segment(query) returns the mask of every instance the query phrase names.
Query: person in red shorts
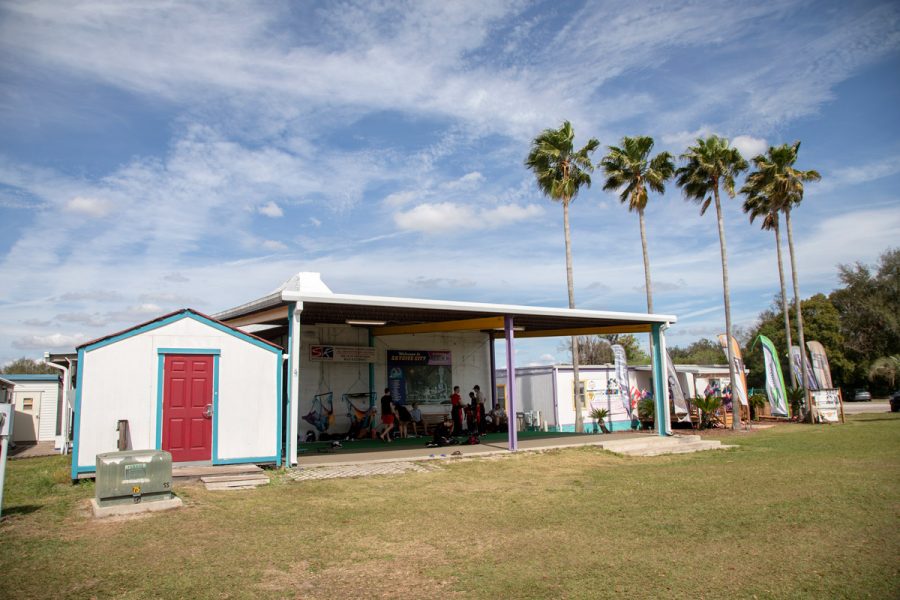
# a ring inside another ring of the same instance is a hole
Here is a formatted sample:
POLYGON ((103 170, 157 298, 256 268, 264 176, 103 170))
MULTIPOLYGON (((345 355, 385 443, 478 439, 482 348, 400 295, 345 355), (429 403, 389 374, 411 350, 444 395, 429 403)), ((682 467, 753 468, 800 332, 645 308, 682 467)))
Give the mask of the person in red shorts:
POLYGON ((380 438, 384 441, 389 442, 391 441, 390 434, 394 426, 395 416, 393 403, 389 388, 384 389, 385 394, 380 398, 381 406, 381 421, 384 427, 384 429, 380 435, 380 438))
POLYGON ((463 429, 462 425, 463 413, 461 402, 460 390, 459 386, 454 386, 452 395, 451 396, 451 415, 453 423, 453 435, 461 435, 463 429))

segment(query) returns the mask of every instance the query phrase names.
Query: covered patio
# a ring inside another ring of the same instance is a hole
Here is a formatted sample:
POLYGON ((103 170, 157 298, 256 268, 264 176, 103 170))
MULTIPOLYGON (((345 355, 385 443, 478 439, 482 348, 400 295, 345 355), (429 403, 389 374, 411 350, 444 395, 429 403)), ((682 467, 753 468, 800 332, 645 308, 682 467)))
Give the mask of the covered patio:
MULTIPOLYGON (((669 411, 665 384, 665 329, 677 320, 673 315, 616 312, 577 309, 343 294, 333 293, 321 280, 318 273, 298 273, 276 291, 259 299, 218 313, 213 316, 231 326, 245 328, 258 336, 278 342, 287 349, 286 368, 285 454, 290 465, 297 464, 299 452, 297 434, 300 418, 299 412, 303 331, 311 327, 326 325, 362 328, 371 348, 377 339, 398 336, 437 334, 474 334, 482 336, 488 341, 491 384, 490 402, 496 403, 495 358, 495 340, 503 340, 509 385, 506 390, 509 419, 508 431, 503 440, 503 450, 516 451, 520 446, 520 433, 516 431, 515 339, 622 333, 649 333, 653 341, 652 364, 654 397, 656 404, 656 433, 660 436, 669 435, 669 411)), ((371 361, 368 366, 368 388, 370 394, 377 392, 375 366, 371 361)))

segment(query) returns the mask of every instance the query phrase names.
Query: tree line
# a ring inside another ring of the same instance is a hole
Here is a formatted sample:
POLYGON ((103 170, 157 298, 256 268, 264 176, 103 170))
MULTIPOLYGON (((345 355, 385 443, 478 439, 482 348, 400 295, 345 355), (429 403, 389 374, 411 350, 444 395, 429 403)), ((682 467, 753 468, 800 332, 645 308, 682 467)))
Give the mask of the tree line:
MULTIPOLYGON (((618 192, 620 201, 637 214, 641 239, 648 312, 653 313, 653 291, 645 219, 650 192, 663 195, 667 181, 673 180, 681 189, 686 200, 698 204, 701 216, 713 205, 715 209, 720 250, 725 327, 728 337, 734 334, 731 316, 726 237, 722 207, 722 196, 733 199, 740 193, 744 197, 743 208, 752 222, 759 218, 764 229, 772 230, 775 236, 780 283, 781 315, 787 347, 796 339, 804 349, 806 339, 793 240, 792 213, 801 203, 804 195, 804 183, 821 179, 818 171, 795 168, 801 142, 768 147, 767 152, 752 158, 753 169, 745 178, 743 187, 736 191, 736 179, 751 166, 726 138, 714 135, 699 138, 678 157, 681 165, 676 167, 675 157, 668 152, 653 153, 654 139, 648 136, 623 137, 617 146, 608 146, 608 152, 595 165, 591 155, 601 146, 597 138, 590 138, 583 147, 576 149, 574 142, 574 129, 569 121, 564 121, 559 128, 543 130, 532 142, 524 165, 535 175, 538 187, 546 196, 562 205, 569 307, 575 307, 569 216, 569 207, 581 189, 591 187, 591 174, 597 166, 602 168, 605 178, 603 190, 618 192), (794 301, 793 321, 789 313, 782 256, 781 217, 786 228, 794 301)), ((575 381, 579 379, 580 343, 573 337, 570 344, 575 381)), ((726 353, 731 379, 736 379, 731 347, 727 344, 726 353)), ((576 431, 583 426, 580 411, 576 411, 576 431)), ((802 369, 806 371, 806 352, 802 352, 802 369)), ((741 427, 736 418, 735 427, 741 427)))

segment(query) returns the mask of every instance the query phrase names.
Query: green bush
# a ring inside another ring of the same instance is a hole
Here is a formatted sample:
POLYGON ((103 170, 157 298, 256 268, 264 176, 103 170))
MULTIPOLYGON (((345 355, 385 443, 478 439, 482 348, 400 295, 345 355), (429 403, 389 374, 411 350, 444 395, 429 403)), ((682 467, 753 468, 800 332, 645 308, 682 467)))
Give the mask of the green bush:
POLYGON ((694 398, 694 404, 700 412, 700 429, 708 429, 714 427, 718 420, 716 416, 716 411, 722 406, 722 398, 715 396, 709 395, 704 397, 698 396, 694 398))

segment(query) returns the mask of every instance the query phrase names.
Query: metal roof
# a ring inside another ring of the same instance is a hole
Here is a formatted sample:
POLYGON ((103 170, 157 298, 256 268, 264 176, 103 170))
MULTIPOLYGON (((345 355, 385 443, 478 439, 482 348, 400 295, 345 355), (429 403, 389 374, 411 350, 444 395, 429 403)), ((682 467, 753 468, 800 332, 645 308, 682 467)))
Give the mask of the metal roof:
POLYGON ((675 315, 620 312, 504 304, 328 293, 305 293, 299 290, 281 290, 245 304, 215 314, 214 318, 224 322, 259 323, 281 323, 285 321, 287 305, 295 302, 302 303, 301 324, 345 324, 347 320, 383 321, 389 326, 425 324, 512 316, 517 328, 525 328, 522 337, 537 336, 544 332, 550 335, 566 330, 604 327, 626 329, 655 324, 670 324, 678 321, 675 315))

